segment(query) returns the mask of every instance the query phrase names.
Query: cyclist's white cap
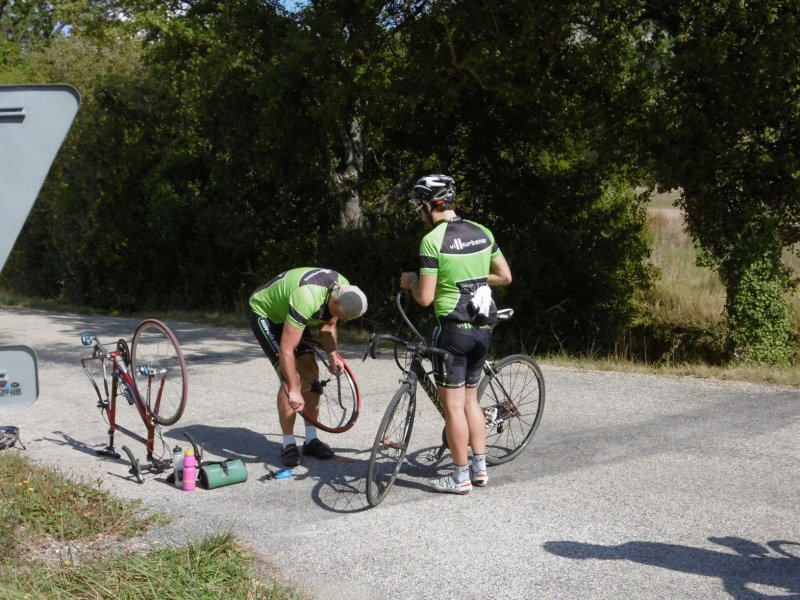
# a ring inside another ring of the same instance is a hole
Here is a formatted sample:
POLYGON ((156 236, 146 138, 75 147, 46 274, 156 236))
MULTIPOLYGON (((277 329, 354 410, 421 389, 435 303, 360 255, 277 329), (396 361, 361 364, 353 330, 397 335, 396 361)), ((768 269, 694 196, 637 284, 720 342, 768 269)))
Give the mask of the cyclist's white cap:
POLYGON ((353 285, 342 285, 333 290, 333 297, 340 301, 340 308, 348 319, 354 319, 362 316, 366 311, 368 306, 366 297, 362 290, 358 287, 353 285))

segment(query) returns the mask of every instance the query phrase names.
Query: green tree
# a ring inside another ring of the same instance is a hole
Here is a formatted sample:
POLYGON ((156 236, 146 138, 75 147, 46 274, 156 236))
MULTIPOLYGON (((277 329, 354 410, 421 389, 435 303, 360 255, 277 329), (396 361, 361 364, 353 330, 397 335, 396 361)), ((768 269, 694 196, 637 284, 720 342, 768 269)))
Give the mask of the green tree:
POLYGON ((406 172, 446 171, 458 178, 461 213, 492 225, 510 261, 516 280, 501 300, 517 308, 516 341, 528 350, 608 351, 623 331, 643 317, 641 301, 649 286, 651 274, 645 264, 644 204, 629 191, 638 177, 633 149, 624 142, 626 130, 637 122, 631 113, 647 87, 635 44, 640 30, 609 2, 590 6, 545 2, 532 11, 529 2, 466 2, 432 2, 402 34, 407 59, 397 66, 391 88, 407 112, 393 124, 394 144, 403 144, 408 152, 393 155, 406 172), (413 91, 420 96, 414 103, 404 98, 413 91))
POLYGON ((62 38, 69 32, 84 30, 92 21, 106 12, 108 2, 101 0, 0 0, 0 83, 25 83, 26 79, 25 67, 30 56, 37 51, 48 46, 51 41, 62 38))
POLYGON ((726 309, 732 357, 746 361, 772 363, 786 360, 790 324, 784 294, 795 283, 781 260, 782 251, 800 242, 800 200, 798 184, 800 168, 800 2, 771 0, 749 4, 733 0, 710 3, 682 2, 654 10, 656 63, 661 75, 661 96, 651 116, 647 143, 654 157, 654 172, 662 184, 684 190, 678 204, 685 210, 687 228, 700 246, 704 263, 716 268, 727 292, 726 309))

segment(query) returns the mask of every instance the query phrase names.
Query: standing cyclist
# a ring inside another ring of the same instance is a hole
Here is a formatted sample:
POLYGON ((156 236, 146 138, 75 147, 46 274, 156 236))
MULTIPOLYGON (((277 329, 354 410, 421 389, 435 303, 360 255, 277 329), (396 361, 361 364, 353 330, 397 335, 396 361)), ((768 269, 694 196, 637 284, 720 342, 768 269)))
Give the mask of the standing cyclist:
POLYGON ((433 333, 433 345, 453 355, 452 367, 448 370, 440 359, 433 362, 435 378, 445 411, 445 428, 454 466, 452 474, 429 481, 435 491, 462 494, 470 492, 473 486, 487 486, 485 417, 477 401, 477 386, 491 341, 491 325, 497 317, 489 286, 508 285, 512 279, 510 269, 490 230, 482 225, 462 219, 454 211, 455 183, 451 176, 434 174, 419 179, 411 194, 417 211, 433 229, 422 239, 419 252, 421 273, 405 272, 401 275, 400 287, 411 290, 415 300, 424 307, 433 303, 438 323, 433 333), (472 450, 472 464, 468 465, 468 442, 472 450))
MULTIPOLYGON (((281 457, 285 465, 291 467, 299 465, 300 459, 294 435, 295 415, 304 410, 313 418, 317 417, 319 406, 319 395, 310 391, 311 383, 318 378, 319 373, 313 349, 302 340, 311 336, 306 327, 320 327, 320 343, 328 354, 331 373, 339 375, 343 369, 342 360, 337 351, 337 321, 345 321, 362 316, 367 309, 367 299, 361 290, 336 271, 320 268, 302 267, 289 270, 275 277, 253 293, 249 300, 248 318, 252 329, 263 350, 276 370, 281 381, 277 401, 280 424, 283 436, 281 457)), ((303 455, 329 460, 334 454, 330 447, 317 437, 316 427, 306 423, 303 455)))

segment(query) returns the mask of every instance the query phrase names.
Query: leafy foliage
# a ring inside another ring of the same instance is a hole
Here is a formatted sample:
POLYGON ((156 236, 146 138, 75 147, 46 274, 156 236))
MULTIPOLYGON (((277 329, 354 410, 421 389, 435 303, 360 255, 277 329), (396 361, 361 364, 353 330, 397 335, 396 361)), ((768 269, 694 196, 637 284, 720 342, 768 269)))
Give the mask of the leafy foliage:
POLYGON ((655 105, 650 135, 657 178, 667 186, 681 186, 684 191, 680 204, 686 212, 689 230, 703 251, 705 261, 717 269, 727 290, 727 307, 731 354, 757 363, 785 360, 790 325, 783 295, 794 282, 781 263, 781 251, 800 242, 800 203, 798 199, 800 120, 800 67, 795 59, 800 36, 799 3, 770 1, 750 5, 732 1, 711 4, 677 3, 654 18, 670 42, 660 47, 662 64, 661 97, 655 105))
POLYGON ((781 250, 798 242, 797 161, 798 120, 797 2, 664 4, 639 0, 603 0, 594 3, 528 2, 338 0, 306 3, 290 13, 276 0, 135 0, 29 1, 0 14, 0 80, 68 81, 84 96, 81 111, 4 273, 5 282, 20 291, 116 309, 194 308, 224 310, 244 301, 252 289, 279 271, 302 264, 335 267, 367 290, 371 308, 365 323, 374 329, 392 325, 394 292, 400 271, 414 267, 421 227, 403 201, 410 186, 423 172, 442 171, 457 177, 459 213, 491 226, 512 267, 515 283, 499 297, 518 312, 500 344, 508 349, 610 352, 633 327, 648 331, 644 302, 656 274, 646 264, 644 198, 629 190, 653 177, 668 187, 681 186, 690 231, 727 286, 730 352, 747 360, 776 361, 790 338, 781 295, 792 283, 779 261, 781 250))

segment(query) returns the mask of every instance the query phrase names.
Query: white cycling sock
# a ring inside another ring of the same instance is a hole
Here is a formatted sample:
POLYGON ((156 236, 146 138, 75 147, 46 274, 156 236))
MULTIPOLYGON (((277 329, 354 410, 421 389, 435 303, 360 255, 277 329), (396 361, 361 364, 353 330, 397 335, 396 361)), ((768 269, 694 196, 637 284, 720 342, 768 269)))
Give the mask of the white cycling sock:
POLYGON ((476 454, 477 455, 473 455, 472 462, 472 468, 473 472, 478 472, 486 469, 486 454, 479 454, 481 455, 476 454))
POLYGON ((305 425, 305 443, 308 443, 317 437, 317 430, 316 426, 310 425, 305 425))
POLYGON ((465 481, 469 480, 469 465, 454 465, 454 469, 452 475, 453 478, 456 483, 459 484, 465 481))
POLYGON ((293 434, 289 434, 291 435, 283 435, 282 443, 282 447, 285 449, 288 445, 295 444, 297 443, 293 434))

